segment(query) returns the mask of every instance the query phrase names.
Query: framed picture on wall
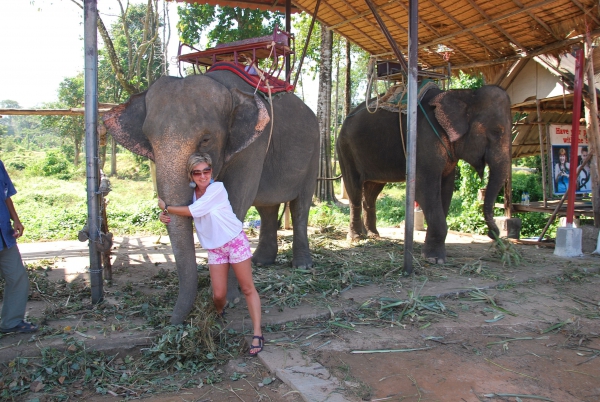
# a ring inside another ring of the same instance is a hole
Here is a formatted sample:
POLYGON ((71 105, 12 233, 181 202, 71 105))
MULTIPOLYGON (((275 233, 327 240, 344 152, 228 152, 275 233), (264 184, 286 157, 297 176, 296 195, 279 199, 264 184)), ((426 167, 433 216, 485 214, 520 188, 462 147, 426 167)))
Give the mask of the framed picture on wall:
MULTIPOLYGON (((551 157, 553 194, 558 195, 562 195, 568 190, 570 172, 571 168, 576 169, 581 165, 588 153, 587 132, 582 127, 579 134, 578 157, 574 164, 571 160, 571 135, 572 129, 570 125, 550 125, 551 157)), ((591 179, 589 161, 581 170, 580 174, 576 178, 576 193, 583 194, 591 192, 591 179)))

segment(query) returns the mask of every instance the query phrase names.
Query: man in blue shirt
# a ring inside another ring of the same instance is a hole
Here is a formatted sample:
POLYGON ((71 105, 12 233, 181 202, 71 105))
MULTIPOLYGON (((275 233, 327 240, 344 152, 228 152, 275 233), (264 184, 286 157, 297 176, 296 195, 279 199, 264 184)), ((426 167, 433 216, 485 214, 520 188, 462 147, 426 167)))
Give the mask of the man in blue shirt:
POLYGON ((37 326, 27 322, 24 319, 29 290, 29 281, 27 272, 23 264, 20 252, 17 246, 16 239, 22 236, 24 228, 19 218, 11 198, 17 192, 1 160, 0 161, 0 273, 5 280, 3 304, 1 312, 0 327, 0 333, 28 333, 37 331, 37 326))

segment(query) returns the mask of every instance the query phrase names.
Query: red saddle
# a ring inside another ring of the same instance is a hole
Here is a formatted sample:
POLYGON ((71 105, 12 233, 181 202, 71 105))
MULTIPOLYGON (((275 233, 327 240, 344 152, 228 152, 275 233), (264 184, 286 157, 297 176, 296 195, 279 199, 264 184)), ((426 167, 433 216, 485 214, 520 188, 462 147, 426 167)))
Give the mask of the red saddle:
POLYGON ((257 89, 261 92, 268 95, 269 93, 294 92, 294 86, 263 71, 257 72, 263 75, 264 81, 259 74, 250 74, 254 67, 250 67, 250 71, 246 71, 247 66, 245 66, 229 62, 216 62, 209 68, 207 72, 216 71, 230 71, 238 75, 250 85, 257 89))

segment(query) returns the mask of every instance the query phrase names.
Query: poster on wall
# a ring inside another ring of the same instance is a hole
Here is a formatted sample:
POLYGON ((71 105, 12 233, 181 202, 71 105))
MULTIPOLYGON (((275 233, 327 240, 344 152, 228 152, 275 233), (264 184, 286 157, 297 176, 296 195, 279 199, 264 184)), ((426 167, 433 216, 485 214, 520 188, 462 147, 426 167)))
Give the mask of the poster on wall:
MULTIPOLYGON (((577 169, 588 155, 588 143, 587 132, 584 127, 580 127, 577 159, 574 164, 569 160, 571 156, 571 139, 572 129, 571 125, 560 125, 552 124, 550 130, 553 193, 556 195, 563 195, 567 190, 569 182, 570 168, 577 169)), ((581 170, 580 174, 576 178, 576 194, 583 194, 591 192, 591 180, 590 165, 589 161, 581 170)))

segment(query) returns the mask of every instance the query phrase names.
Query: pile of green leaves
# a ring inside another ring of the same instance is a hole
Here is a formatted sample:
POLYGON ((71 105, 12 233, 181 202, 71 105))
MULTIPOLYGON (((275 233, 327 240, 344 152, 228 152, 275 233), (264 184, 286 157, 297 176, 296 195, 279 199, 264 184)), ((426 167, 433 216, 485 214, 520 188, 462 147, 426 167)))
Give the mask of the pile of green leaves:
POLYGON ((85 389, 94 389, 96 393, 124 397, 139 397, 154 390, 171 391, 177 390, 192 381, 195 374, 203 371, 206 382, 216 382, 221 381, 215 367, 238 355, 244 346, 243 335, 233 330, 225 331, 213 307, 206 280, 200 281, 199 294, 193 309, 188 318, 190 324, 173 326, 166 323, 177 289, 177 277, 174 272, 162 270, 148 280, 147 287, 161 288, 163 292, 141 293, 128 283, 119 289, 108 289, 107 293, 118 301, 113 304, 101 303, 95 306, 85 305, 90 290, 82 280, 68 283, 63 280, 55 282, 47 280, 47 272, 52 269, 53 261, 46 260, 28 267, 33 297, 47 301, 46 317, 51 318, 77 314, 84 319, 99 322, 110 322, 109 318, 116 318, 120 324, 111 323, 96 329, 105 332, 153 328, 161 328, 161 332, 154 340, 152 346, 138 355, 127 356, 111 355, 85 349, 84 342, 72 338, 73 332, 85 333, 89 328, 81 326, 52 331, 45 326, 35 337, 62 337, 65 345, 61 348, 46 347, 40 349, 41 357, 17 358, 0 366, 0 398, 17 398, 29 392, 51 393, 56 400, 67 400, 73 397, 82 397, 85 389), (144 323, 139 323, 140 317, 144 323))

